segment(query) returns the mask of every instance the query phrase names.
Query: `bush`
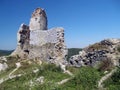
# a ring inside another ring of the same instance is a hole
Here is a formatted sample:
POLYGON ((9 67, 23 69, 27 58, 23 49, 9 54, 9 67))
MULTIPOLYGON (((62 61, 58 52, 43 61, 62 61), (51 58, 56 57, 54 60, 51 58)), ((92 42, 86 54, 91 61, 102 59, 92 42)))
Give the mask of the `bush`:
POLYGON ((18 58, 10 56, 8 56, 7 59, 7 65, 9 66, 8 70, 16 68, 16 67, 15 63, 18 62, 18 58))
POLYGON ((102 60, 98 69, 99 71, 103 71, 110 70, 113 68, 113 64, 111 59, 109 58, 105 59, 107 60, 102 60))
POLYGON ((120 52, 120 45, 117 49, 118 52, 120 52))
POLYGON ((102 45, 98 43, 92 45, 88 48, 91 49, 99 50, 106 49, 108 48, 108 47, 104 45, 102 45))

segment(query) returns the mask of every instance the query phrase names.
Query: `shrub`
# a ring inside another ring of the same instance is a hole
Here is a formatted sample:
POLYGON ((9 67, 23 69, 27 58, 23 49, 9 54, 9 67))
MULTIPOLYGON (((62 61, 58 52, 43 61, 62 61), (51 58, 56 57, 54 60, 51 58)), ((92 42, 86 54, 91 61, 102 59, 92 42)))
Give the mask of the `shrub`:
POLYGON ((120 52, 120 45, 117 49, 118 52, 120 52))
POLYGON ((105 51, 108 47, 104 45, 97 43, 96 44, 90 45, 88 49, 87 50, 87 51, 100 50, 104 50, 105 48, 105 51))
POLYGON ((10 56, 8 56, 7 59, 7 65, 9 66, 8 70, 16 68, 16 65, 15 64, 18 60, 18 58, 10 56))
POLYGON ((99 71, 103 71, 110 70, 113 68, 113 64, 111 59, 109 58, 105 59, 107 60, 102 60, 98 69, 99 71))

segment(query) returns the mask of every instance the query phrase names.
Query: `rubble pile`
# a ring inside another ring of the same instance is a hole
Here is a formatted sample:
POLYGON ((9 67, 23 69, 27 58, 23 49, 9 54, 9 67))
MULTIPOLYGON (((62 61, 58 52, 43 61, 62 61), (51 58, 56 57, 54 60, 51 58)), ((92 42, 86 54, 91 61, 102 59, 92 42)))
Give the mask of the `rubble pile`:
POLYGON ((113 62, 115 59, 117 63, 118 59, 116 58, 115 57, 117 53, 118 53, 116 49, 118 46, 119 44, 120 46, 120 40, 114 39, 107 39, 105 40, 104 40, 98 43, 85 48, 81 51, 80 51, 78 55, 71 56, 69 60, 69 64, 76 67, 82 67, 80 66, 90 65, 92 66, 96 64, 96 62, 109 59, 111 58, 112 59, 114 58, 113 62), (97 45, 97 49, 96 47, 95 45, 97 45), (99 49, 98 47, 99 44, 99 49), (105 47, 107 48, 104 48, 105 47))

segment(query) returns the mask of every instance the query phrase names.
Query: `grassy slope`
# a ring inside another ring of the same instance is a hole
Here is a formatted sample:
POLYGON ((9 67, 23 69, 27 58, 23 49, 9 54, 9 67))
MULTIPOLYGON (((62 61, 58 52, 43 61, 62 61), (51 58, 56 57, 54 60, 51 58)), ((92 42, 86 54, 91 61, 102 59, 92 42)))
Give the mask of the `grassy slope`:
MULTIPOLYGON (((33 90, 49 90, 49 89, 54 87, 55 86, 55 82, 58 82, 62 80, 70 77, 70 76, 66 74, 61 71, 60 67, 57 67, 53 64, 48 64, 44 63, 41 65, 39 65, 35 62, 33 60, 31 64, 28 63, 28 61, 23 62, 22 60, 21 62, 22 66, 15 72, 14 71, 14 75, 23 74, 23 76, 12 79, 10 79, 1 84, 0 85, 0 90, 29 90, 29 88, 31 88, 33 90), (44 79, 45 83, 41 85, 40 84, 35 82, 36 79, 40 77, 40 76, 44 76, 45 80, 44 79), (34 82, 35 86, 30 87, 30 85, 30 81, 32 80, 34 82), (34 71, 35 69, 39 69, 40 70, 36 73, 33 73, 33 69, 34 71), (39 88, 39 89, 36 88, 40 87, 39 88), (51 87, 48 87, 49 86, 51 87), (42 89, 43 88, 45 89, 42 89)), ((11 71, 15 69, 15 63, 13 62, 16 62, 15 58, 11 58, 11 57, 7 59, 11 59, 9 61, 12 59, 13 60, 15 61, 10 63, 10 62, 9 63, 10 69, 9 69, 4 72, 0 73, 0 79, 8 76, 10 72, 11 71)))
MULTIPOLYGON (((82 68, 67 67, 67 69, 73 73, 74 77, 66 83, 61 85, 57 85, 56 83, 64 79, 72 77, 66 74, 61 71, 60 67, 57 67, 53 64, 49 64, 43 63, 42 65, 38 65, 36 62, 32 61, 32 64, 29 64, 28 61, 20 61, 22 65, 15 73, 14 71, 14 75, 23 74, 23 76, 8 80, 1 84, 0 85, 0 90, 29 90, 30 87, 31 89, 32 90, 98 90, 97 86, 100 79, 104 74, 98 70, 92 67, 80 67, 82 68), (35 81, 39 76, 44 76, 45 79, 43 84, 37 83, 35 81), (33 70, 37 69, 38 67, 39 71, 37 73, 33 73, 33 70), (30 86, 30 81, 32 80, 34 84, 33 86, 30 86)), ((111 79, 105 82, 105 87, 109 89, 107 90, 118 90, 118 89, 120 86, 120 80, 119 76, 120 72, 120 68, 117 73, 113 76, 112 75, 112 79, 116 78, 115 79, 115 81, 113 80, 111 82, 111 79), (110 89, 113 88, 115 89, 110 89)), ((4 72, 0 73, 0 78, 5 77, 15 68, 15 65, 14 65, 16 61, 14 58, 8 58, 13 60, 15 61, 11 63, 9 62, 11 68, 4 72)))
MULTIPOLYGON (((56 65, 43 63, 41 66, 36 63, 37 62, 32 62, 32 64, 28 64, 28 62, 22 62, 22 67, 21 67, 13 74, 24 74, 24 75, 18 78, 16 78, 9 80, 5 82, 0 85, 0 90, 29 90, 30 87, 31 89, 32 90, 98 90, 97 86, 98 82, 100 79, 104 74, 96 69, 91 67, 84 67, 80 68, 68 67, 67 69, 73 73, 74 75, 74 76, 71 80, 64 84, 59 86, 55 84, 55 83, 67 78, 71 77, 70 76, 62 72, 60 68, 55 66, 56 65), (45 78, 45 83, 43 84, 41 84, 34 82, 36 78, 41 77, 39 76, 44 76, 45 78), (32 80, 33 81, 35 85, 31 87, 30 86, 30 80, 32 80), (39 72, 35 73, 31 72, 36 69, 37 67, 39 70, 39 72)), ((120 69, 118 67, 118 72, 117 72, 109 79, 104 83, 107 90, 119 90, 120 86, 120 76, 119 78, 120 73, 120 69)), ((15 58, 11 58, 10 56, 8 64, 11 67, 7 71, 0 73, 0 78, 4 77, 10 73, 15 67, 15 62, 17 62, 17 59, 15 58)), ((82 49, 69 49, 69 56, 73 55, 78 54, 78 52, 82 49), (74 51, 74 53, 71 52, 74 51)))
POLYGON ((74 75, 75 75, 73 79, 72 79, 68 82, 63 85, 59 86, 58 89, 59 90, 97 90, 97 85, 98 81, 102 75, 101 72, 100 72, 97 70, 91 67, 87 67, 77 68, 70 67, 72 68, 69 68, 70 71, 74 73, 74 75))
POLYGON ((118 67, 117 72, 116 72, 111 76, 113 77, 111 77, 107 80, 104 82, 104 84, 107 90, 119 90, 120 88, 120 67, 118 67))
MULTIPOLYGON (((0 85, 0 90, 29 90, 29 88, 31 88, 31 90, 92 90, 97 89, 97 83, 100 78, 103 75, 98 70, 91 67, 73 68, 75 67, 68 67, 66 68, 74 74, 74 76, 71 80, 64 84, 58 86, 56 83, 64 79, 72 77, 66 74, 61 71, 60 67, 57 67, 53 64, 49 64, 43 63, 42 65, 38 65, 36 62, 32 61, 32 64, 29 64, 28 61, 20 61, 22 65, 14 74, 15 75, 20 74, 24 74, 23 76, 12 79, 6 81, 0 85), (46 82, 42 84, 40 84, 35 82, 35 79, 41 76, 43 76, 45 77, 44 81, 46 82), (34 71, 37 67, 39 70, 37 73, 33 73, 33 69, 34 71), (32 80, 34 83, 34 85, 30 87, 30 82, 32 80)), ((9 69, 5 72, 1 73, 0 78, 4 77, 9 74, 9 72, 15 68, 15 63, 18 60, 10 57, 8 63, 11 68, 9 69), (14 62, 9 61, 11 60, 14 61, 14 62)))

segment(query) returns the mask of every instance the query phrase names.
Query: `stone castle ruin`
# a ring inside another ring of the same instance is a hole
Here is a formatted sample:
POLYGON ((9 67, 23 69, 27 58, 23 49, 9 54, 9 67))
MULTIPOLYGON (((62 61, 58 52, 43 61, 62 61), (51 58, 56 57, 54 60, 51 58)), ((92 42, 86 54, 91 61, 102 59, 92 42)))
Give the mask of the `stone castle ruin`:
POLYGON ((49 29, 51 30, 48 30, 47 25, 47 18, 46 14, 44 10, 40 8, 38 8, 32 13, 32 17, 31 17, 29 26, 25 25, 26 24, 21 24, 21 25, 17 34, 17 46, 16 50, 12 53, 13 56, 16 55, 20 57, 21 58, 34 59, 45 60, 54 63, 64 62, 64 59, 65 61, 67 55, 67 51, 64 39, 64 29, 60 27, 49 29))

